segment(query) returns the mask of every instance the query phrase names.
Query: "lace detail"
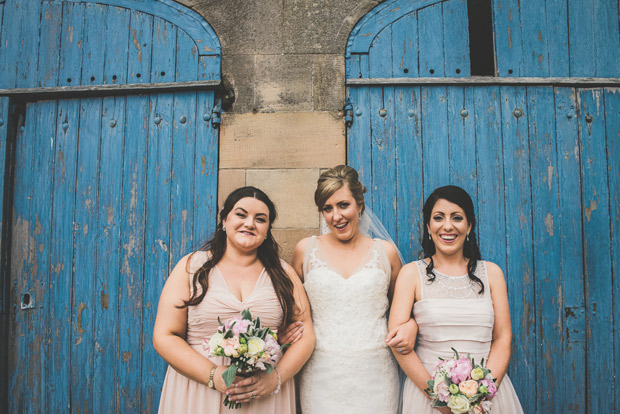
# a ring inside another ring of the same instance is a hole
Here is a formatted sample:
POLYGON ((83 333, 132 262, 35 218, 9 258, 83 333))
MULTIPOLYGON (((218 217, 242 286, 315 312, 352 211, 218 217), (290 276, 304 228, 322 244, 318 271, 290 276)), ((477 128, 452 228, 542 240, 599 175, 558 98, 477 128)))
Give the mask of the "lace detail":
POLYGON ((375 414, 384 413, 396 413, 399 399, 399 382, 396 363, 384 341, 387 331, 386 313, 388 306, 387 296, 390 279, 389 263, 380 241, 376 241, 358 268, 346 279, 330 266, 314 237, 310 245, 305 267, 304 284, 311 305, 316 341, 314 353, 302 371, 300 386, 300 399, 303 413, 350 412, 375 414))
POLYGON ((486 270, 486 266, 484 261, 478 261, 477 264, 475 274, 483 283, 485 287, 484 292, 480 294, 480 288, 479 284, 470 279, 468 275, 452 276, 444 274, 434 269, 435 280, 431 282, 428 277, 426 269, 428 264, 423 260, 419 260, 417 263, 422 285, 422 299, 466 299, 487 298, 489 292, 486 270))

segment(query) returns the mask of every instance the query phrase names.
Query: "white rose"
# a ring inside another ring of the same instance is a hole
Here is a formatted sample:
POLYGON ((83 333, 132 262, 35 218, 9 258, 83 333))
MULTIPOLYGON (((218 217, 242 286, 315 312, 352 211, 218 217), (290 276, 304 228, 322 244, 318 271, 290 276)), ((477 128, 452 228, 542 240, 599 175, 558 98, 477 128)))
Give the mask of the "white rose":
POLYGON ((440 374, 437 374, 434 379, 434 387, 433 392, 437 394, 438 386, 440 383, 445 381, 445 376, 440 374))
POLYGON ((449 397, 447 406, 451 409, 452 413, 459 414, 463 414, 469 412, 471 408, 470 403, 467 397, 463 395, 453 395, 449 397))
POLYGON ((261 339, 257 337, 251 337, 248 341, 248 354, 251 355, 255 355, 265 350, 265 342, 261 339))
POLYGON ((218 332, 213 335, 209 341, 209 348, 211 353, 215 352, 216 348, 221 345, 224 339, 224 335, 218 332))

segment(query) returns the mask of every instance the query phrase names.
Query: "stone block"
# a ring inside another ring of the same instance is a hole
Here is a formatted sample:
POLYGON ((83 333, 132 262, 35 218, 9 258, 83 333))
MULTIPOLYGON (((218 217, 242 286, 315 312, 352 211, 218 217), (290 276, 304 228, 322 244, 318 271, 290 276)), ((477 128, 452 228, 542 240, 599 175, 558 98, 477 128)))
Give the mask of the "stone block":
POLYGON ((220 169, 218 177, 218 211, 222 207, 227 196, 235 189, 246 185, 246 171, 241 169, 220 169))
POLYGON ((319 173, 319 169, 277 169, 273 170, 247 170, 246 175, 246 184, 258 187, 268 195, 276 205, 278 216, 274 224, 274 228, 283 229, 317 228, 319 221, 319 214, 314 203, 314 193, 319 173))
POLYGON ((232 55, 222 59, 222 79, 224 87, 233 89, 235 96, 235 100, 231 109, 226 110, 238 113, 243 113, 256 112, 254 92, 255 86, 255 57, 252 55, 232 55))
POLYGON ((344 55, 316 55, 313 65, 313 107, 315 111, 330 111, 334 112, 339 111, 342 117, 342 112, 345 102, 345 62, 344 55))
POLYGON ((240 114, 224 113, 220 137, 220 168, 226 169, 253 168, 330 168, 346 161, 346 144, 344 123, 340 117, 328 112, 306 112, 308 113, 240 114))
POLYGON ((312 111, 312 87, 313 55, 257 55, 255 63, 255 107, 258 112, 288 111, 312 111))
POLYGON ((272 232, 274 237, 282 249, 281 252, 281 258, 285 260, 287 263, 292 264, 292 257, 296 244, 303 238, 319 234, 319 228, 315 228, 313 229, 273 229, 272 232))

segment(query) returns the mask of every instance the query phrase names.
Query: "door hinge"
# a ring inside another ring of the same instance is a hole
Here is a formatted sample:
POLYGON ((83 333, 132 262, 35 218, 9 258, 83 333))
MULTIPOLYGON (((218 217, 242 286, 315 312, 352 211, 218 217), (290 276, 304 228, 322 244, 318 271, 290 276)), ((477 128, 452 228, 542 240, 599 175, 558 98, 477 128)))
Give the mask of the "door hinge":
POLYGON ((353 120, 353 105, 352 105, 350 97, 347 97, 346 103, 343 109, 344 113, 345 126, 348 127, 352 126, 353 120))
POLYGON ((221 122, 221 117, 222 111, 220 102, 219 101, 213 109, 212 108, 211 117, 211 122, 212 126, 216 129, 220 126, 221 122))

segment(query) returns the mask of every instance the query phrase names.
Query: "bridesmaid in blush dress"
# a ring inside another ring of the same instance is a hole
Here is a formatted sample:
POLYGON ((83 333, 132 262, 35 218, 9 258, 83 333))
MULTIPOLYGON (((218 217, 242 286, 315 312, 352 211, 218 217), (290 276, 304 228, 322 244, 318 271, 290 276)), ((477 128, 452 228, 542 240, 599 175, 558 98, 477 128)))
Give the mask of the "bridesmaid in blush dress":
POLYGON ((446 186, 435 189, 423 206, 424 232, 422 244, 426 258, 403 266, 396 283, 389 324, 394 326, 410 317, 412 311, 418 326, 417 344, 414 352, 407 355, 394 354, 407 377, 403 390, 403 414, 448 414, 451 410, 446 407, 439 409, 431 407, 431 402, 424 391, 439 358, 452 358, 454 348, 462 355, 468 354, 478 362, 484 357, 486 365, 497 380, 498 392, 492 399, 491 414, 519 414, 523 411, 514 389, 506 373, 510 358, 511 326, 506 285, 501 269, 494 263, 482 261, 476 241, 474 208, 471 198, 463 189, 455 186, 446 186))
POLYGON ((185 257, 177 264, 165 284, 159 302, 153 337, 153 346, 169 365, 162 390, 159 413, 266 413, 295 414, 295 389, 293 378, 311 355, 314 345, 314 336, 308 301, 302 285, 294 270, 278 257, 278 246, 271 233, 271 226, 276 217, 275 207, 265 193, 255 187, 242 187, 232 192, 225 201, 215 235, 200 250, 185 257), (288 348, 272 374, 262 371, 248 378, 237 377, 229 389, 221 376, 231 362, 225 357, 209 358, 202 345, 203 339, 212 337, 218 327, 218 316, 224 321, 238 315, 245 309, 249 309, 253 317, 260 317, 262 325, 277 329, 290 325, 296 320, 302 321, 304 328, 303 336, 288 348), (229 409, 222 404, 226 396, 242 405, 237 409, 229 409))

